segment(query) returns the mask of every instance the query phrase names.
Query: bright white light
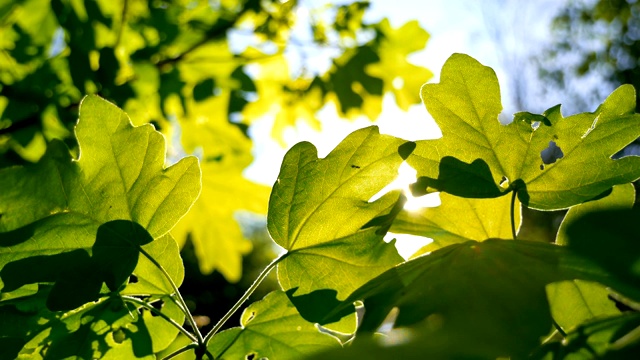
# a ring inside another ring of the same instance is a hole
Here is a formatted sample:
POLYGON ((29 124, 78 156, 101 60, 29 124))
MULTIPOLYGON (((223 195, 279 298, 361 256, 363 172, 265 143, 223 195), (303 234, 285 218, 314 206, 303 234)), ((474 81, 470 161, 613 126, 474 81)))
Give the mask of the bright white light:
POLYGON ((416 211, 426 207, 435 207, 440 205, 440 200, 437 193, 428 194, 420 197, 414 197, 411 192, 409 186, 417 181, 417 171, 405 162, 403 162, 398 169, 398 177, 372 197, 369 202, 375 201, 390 191, 401 189, 407 198, 404 209, 410 211, 416 211))
POLYGON ((389 242, 395 239, 395 246, 399 254, 403 259, 408 260, 410 259, 412 255, 425 246, 433 242, 433 240, 429 238, 407 234, 397 234, 388 232, 384 237, 384 241, 389 242))

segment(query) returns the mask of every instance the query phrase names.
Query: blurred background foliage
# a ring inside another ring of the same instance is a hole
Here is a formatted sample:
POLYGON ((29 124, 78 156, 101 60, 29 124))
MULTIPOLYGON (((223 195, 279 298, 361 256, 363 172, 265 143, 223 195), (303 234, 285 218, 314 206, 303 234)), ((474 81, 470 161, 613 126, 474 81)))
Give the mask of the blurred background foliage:
POLYGON ((363 1, 332 3, 323 1, 237 0, 200 1, 196 0, 0 0, 0 167, 38 162, 51 138, 63 139, 72 151, 78 153, 73 133, 80 101, 85 94, 98 94, 127 111, 135 125, 151 123, 166 136, 170 160, 192 153, 200 158, 203 174, 203 188, 199 200, 171 232, 182 246, 188 274, 183 289, 198 313, 220 317, 246 287, 277 250, 268 245, 263 217, 242 216, 242 211, 265 215, 270 188, 244 178, 243 170, 252 163, 252 141, 247 131, 254 121, 267 116, 274 117, 271 137, 284 145, 283 131, 302 121, 319 130, 322 124, 315 114, 326 106, 335 106, 337 113, 348 120, 364 116, 374 121, 381 112, 383 95, 391 93, 402 110, 420 102, 418 88, 433 75, 426 69, 408 62, 406 56, 425 47, 429 35, 414 21, 394 29, 386 18, 374 24, 364 21, 370 3, 363 1), (243 281, 243 256, 251 252, 253 245, 258 249, 244 263, 249 269, 243 281))
POLYGON ((580 111, 592 110, 591 106, 605 97, 614 89, 623 84, 631 84, 640 90, 640 3, 636 0, 571 0, 553 19, 552 40, 548 49, 539 55, 540 67, 542 78, 549 83, 552 89, 562 91, 572 107, 580 111))

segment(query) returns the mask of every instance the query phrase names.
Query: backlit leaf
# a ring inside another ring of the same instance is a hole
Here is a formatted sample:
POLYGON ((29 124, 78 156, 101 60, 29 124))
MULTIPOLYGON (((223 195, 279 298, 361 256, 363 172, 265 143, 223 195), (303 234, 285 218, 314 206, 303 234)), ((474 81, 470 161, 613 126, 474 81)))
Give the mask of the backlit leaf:
POLYGON ((566 208, 597 197, 615 185, 630 182, 640 177, 640 158, 631 156, 615 160, 610 158, 628 144, 640 136, 640 115, 635 114, 635 91, 631 85, 620 86, 594 113, 583 113, 564 118, 557 105, 543 114, 551 124, 538 123, 522 113, 509 125, 501 125, 497 118, 502 109, 499 86, 494 71, 465 55, 455 54, 444 64, 440 84, 427 84, 422 89, 422 98, 427 108, 441 128, 443 135, 442 139, 419 141, 416 150, 407 161, 418 171, 419 181, 415 188, 417 192, 440 190, 459 196, 482 198, 500 196, 512 190, 517 190, 520 201, 528 207, 547 210, 566 208))
POLYGON ((417 342, 419 347, 435 351, 443 351, 450 356, 473 356, 490 357, 526 355, 538 345, 541 337, 547 334, 552 325, 551 318, 545 292, 545 286, 550 283, 580 277, 605 279, 607 275, 591 267, 589 263, 574 257, 563 247, 543 243, 520 241, 487 240, 479 243, 474 241, 449 246, 399 265, 372 280, 352 294, 345 302, 344 307, 357 300, 364 300, 365 314, 359 331, 371 332, 377 329, 395 306, 399 311, 393 327, 400 328, 409 327, 410 339, 417 342))
POLYGON ((242 274, 242 256, 248 253, 252 247, 251 242, 243 237, 240 226, 234 216, 237 211, 242 210, 263 214, 267 212, 268 187, 254 183, 243 177, 239 169, 230 169, 226 170, 214 165, 204 164, 202 168, 203 174, 202 194, 188 213, 176 226, 171 232, 182 245, 190 233, 201 272, 206 275, 217 269, 229 282, 237 282, 242 274))
POLYGON ((430 34, 420 27, 418 21, 411 21, 396 29, 392 28, 387 18, 378 23, 379 30, 384 36, 379 47, 380 62, 367 65, 366 72, 371 75, 383 79, 385 92, 390 91, 394 94, 398 107, 406 111, 410 106, 420 102, 420 94, 416 90, 434 75, 426 68, 410 63, 407 58, 412 53, 424 49, 430 34))
POLYGON ((340 347, 339 342, 331 336, 320 332, 317 327, 302 318, 285 293, 280 291, 276 291, 269 294, 263 299, 250 305, 242 314, 241 326, 229 329, 215 335, 209 344, 208 349, 216 359, 259 359, 263 358, 274 359, 299 359, 307 355, 331 348, 340 347))
POLYGON ((113 291, 123 284, 137 265, 138 257, 137 248, 165 235, 191 205, 200 191, 200 172, 196 158, 187 158, 168 168, 164 168, 164 138, 150 126, 132 127, 128 117, 120 109, 93 95, 83 101, 76 133, 80 147, 79 160, 72 159, 69 153, 60 142, 52 142, 45 157, 33 166, 8 168, 1 171, 0 175, 7 185, 0 194, 0 228, 4 232, 0 249, 0 263, 3 291, 11 291, 29 283, 50 282, 55 284, 47 302, 52 309, 71 309, 97 298, 103 282, 113 291), (112 246, 117 246, 118 256, 113 257, 112 246), (38 271, 34 272, 31 263, 38 262, 38 271), (30 268, 33 277, 24 276, 30 268))
POLYGON ((275 242, 287 250, 288 254, 279 265, 278 277, 285 290, 292 288, 300 288, 299 295, 318 289, 335 289, 339 298, 343 298, 362 283, 389 267, 403 261, 392 244, 384 244, 381 240, 398 210, 399 192, 391 192, 372 202, 368 201, 396 177, 399 166, 413 148, 413 144, 387 135, 380 135, 376 126, 355 131, 345 139, 324 159, 318 159, 316 148, 308 142, 297 143, 285 156, 279 176, 273 188, 269 204, 268 229, 275 242), (309 271, 316 273, 313 277, 299 276, 309 271), (308 261, 313 261, 314 269, 308 269, 308 261), (371 221, 378 216, 380 224, 371 221), (360 229, 369 224, 373 229, 360 229))
MULTIPOLYGON (((504 197, 493 199, 475 199, 463 198, 440 192, 441 205, 431 208, 424 208, 414 211, 404 211, 400 213, 390 229, 391 232, 409 234, 431 238, 433 242, 420 249, 414 256, 441 248, 445 246, 470 240, 482 241, 491 238, 500 238, 507 239, 512 237, 510 203, 509 197, 504 197)), ((520 204, 516 202, 514 215, 516 229, 520 226, 520 204)))

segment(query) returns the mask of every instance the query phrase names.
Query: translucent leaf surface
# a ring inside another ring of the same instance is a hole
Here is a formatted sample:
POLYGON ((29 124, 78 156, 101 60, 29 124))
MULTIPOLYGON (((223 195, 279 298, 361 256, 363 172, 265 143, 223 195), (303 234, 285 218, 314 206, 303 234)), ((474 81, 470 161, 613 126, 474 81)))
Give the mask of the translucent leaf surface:
POLYGON ((324 159, 318 159, 316 148, 308 142, 299 143, 286 154, 269 202, 268 228, 275 242, 289 251, 288 255, 278 266, 279 279, 285 290, 296 287, 304 290, 295 294, 300 295, 318 289, 334 289, 340 299, 346 297, 353 289, 383 270, 402 261, 393 245, 383 243, 382 238, 398 210, 399 192, 388 193, 372 203, 368 200, 396 177, 399 166, 413 148, 413 143, 378 133, 377 127, 370 127, 353 132, 344 140, 324 159), (300 275, 313 271, 314 277, 300 275), (361 230, 366 225, 373 228, 361 230), (309 270, 310 261, 315 265, 309 270))
POLYGON ((209 344, 208 349, 216 359, 259 359, 263 358, 274 359, 299 359, 307 355, 323 350, 340 346, 338 341, 331 336, 320 332, 313 324, 308 322, 301 317, 295 307, 284 292, 278 291, 269 294, 262 300, 252 304, 242 313, 241 326, 226 330, 214 336, 209 344))
POLYGON ((408 161, 418 172, 419 180, 415 190, 419 192, 439 190, 460 196, 482 198, 500 196, 512 190, 517 190, 520 201, 531 208, 551 210, 565 208, 595 198, 615 185, 630 182, 640 177, 640 157, 625 157, 614 161, 611 157, 628 144, 640 136, 640 115, 635 115, 635 92, 632 86, 625 85, 613 92, 595 112, 579 114, 564 118, 558 106, 549 109, 543 115, 549 122, 537 122, 538 117, 525 113, 516 114, 514 121, 507 125, 501 125, 497 118, 502 109, 499 86, 494 71, 466 55, 454 54, 443 66, 440 84, 426 84, 422 89, 422 98, 427 108, 442 130, 443 138, 436 140, 418 141, 416 150, 408 161))
MULTIPOLYGON (((391 232, 409 234, 431 238, 433 242, 420 249, 414 256, 453 244, 472 240, 481 241, 491 238, 498 238, 507 239, 512 237, 510 203, 511 199, 504 197, 492 199, 473 199, 457 197, 446 193, 440 193, 441 205, 430 208, 424 208, 414 211, 402 211, 394 222, 390 230, 391 232)), ((516 202, 514 214, 516 230, 519 226, 520 222, 520 205, 516 202)))
MULTIPOLYGON (((130 358, 151 359, 155 358, 153 354, 167 347, 177 334, 177 330, 161 319, 151 316, 146 310, 139 313, 135 306, 123 303, 119 298, 107 298, 95 303, 90 303, 81 308, 74 311, 58 315, 43 324, 41 319, 39 327, 32 323, 32 329, 39 329, 29 335, 30 339, 20 351, 21 356, 33 359, 89 359, 93 358, 110 359, 130 358)), ((181 311, 174 305, 169 304, 169 298, 161 311, 179 321, 181 316, 181 311)), ((22 312, 25 320, 37 320, 22 312)))
POLYGON ((150 126, 133 127, 128 118, 120 109, 97 97, 91 95, 82 102, 76 133, 80 147, 79 159, 72 159, 69 153, 59 141, 52 142, 44 158, 33 166, 2 169, 0 175, 7 185, 0 193, 0 229, 4 232, 0 249, 0 262, 3 291, 9 291, 30 283, 55 282, 48 303, 53 309, 71 309, 96 298, 103 282, 113 291, 122 285, 137 265, 138 256, 136 248, 166 234, 181 216, 185 214, 200 191, 200 172, 196 158, 187 158, 168 168, 164 168, 165 145, 163 137, 150 126), (28 268, 33 277, 21 275, 28 268), (29 263, 38 262, 37 272, 29 263), (110 255, 111 250, 119 253, 118 257, 110 255), (101 248, 107 251, 103 257, 101 248))
POLYGON ((640 348, 638 340, 638 332, 640 328, 640 315, 636 313, 628 313, 618 316, 595 320, 584 324, 567 334, 567 338, 562 342, 553 342, 545 345, 531 358, 578 359, 591 359, 595 358, 616 359, 630 359, 636 357, 640 348))
POLYGON ((216 166, 209 166, 205 164, 203 168, 202 192, 198 200, 189 212, 176 226, 171 232, 183 245, 189 233, 194 246, 200 269, 203 274, 208 274, 216 270, 223 274, 228 281, 237 282, 242 274, 242 256, 248 253, 252 247, 251 242, 243 237, 240 226, 234 216, 237 211, 242 210, 263 214, 267 212, 268 187, 251 182, 242 176, 241 169, 234 168, 226 170, 216 166))
MULTIPOLYGON (((547 285, 547 292, 553 316, 557 324, 566 332, 571 330, 583 323, 596 317, 612 316, 620 313, 613 300, 609 296, 611 292, 605 286, 596 283, 573 280, 547 285)), ((567 245, 567 228, 577 221, 586 214, 593 213, 598 211, 618 209, 631 209, 635 200, 635 192, 631 183, 614 187, 612 193, 604 198, 582 204, 571 208, 566 215, 560 227, 556 241, 559 244, 567 245)))
POLYGON ((614 301, 608 297, 610 292, 606 287, 598 283, 588 282, 577 280, 571 280, 547 285, 547 294, 551 308, 552 315, 557 324, 566 332, 573 330, 576 326, 594 318, 616 315, 620 314, 620 310, 618 310, 614 301))
POLYGON ((351 301, 364 300, 365 315, 359 331, 375 331, 393 308, 399 308, 394 327, 399 328, 411 326, 409 332, 421 347, 459 356, 482 356, 489 357, 525 355, 535 348, 551 327, 551 317, 545 293, 545 286, 550 283, 581 276, 607 278, 605 274, 572 256, 565 248, 553 245, 523 241, 488 240, 480 243, 472 242, 452 245, 402 264, 384 273, 353 293, 345 302, 345 307, 351 301))
POLYGON ((596 263, 630 288, 614 288, 636 301, 640 301, 640 289, 637 284, 640 279, 640 271, 638 264, 640 257, 640 244, 637 240, 640 229, 640 222, 638 222, 640 211, 636 209, 615 209, 606 211, 590 212, 571 222, 566 228, 566 233, 569 248, 596 263))

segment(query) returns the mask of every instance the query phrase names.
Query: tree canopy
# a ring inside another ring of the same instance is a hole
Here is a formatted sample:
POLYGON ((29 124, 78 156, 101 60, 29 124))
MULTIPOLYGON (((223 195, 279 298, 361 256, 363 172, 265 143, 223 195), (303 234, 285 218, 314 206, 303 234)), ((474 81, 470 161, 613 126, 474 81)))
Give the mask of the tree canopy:
POLYGON ((429 70, 408 62, 407 55, 424 48, 429 36, 414 20, 395 29, 386 18, 373 23, 365 20, 369 2, 361 1, 340 4, 269 0, 179 1, 106 0, 92 1, 54 0, 4 0, 0 5, 0 167, 37 162, 43 155, 48 142, 58 138, 77 151, 73 128, 77 120, 79 103, 84 95, 97 94, 125 110, 136 125, 151 123, 168 139, 169 163, 187 154, 197 154, 201 163, 203 187, 199 199, 184 218, 173 228, 172 234, 180 244, 191 238, 203 273, 220 272, 232 283, 241 277, 241 258, 251 250, 251 242, 245 239, 233 214, 242 210, 266 215, 269 187, 247 180, 241 173, 252 161, 252 141, 246 130, 256 121, 266 116, 273 118, 272 137, 283 144, 283 130, 304 121, 317 130, 322 126, 316 112, 326 106, 333 106, 345 120, 363 116, 373 120, 380 114, 384 94, 393 94, 397 105, 404 110, 420 101, 418 87, 432 76, 429 70))

